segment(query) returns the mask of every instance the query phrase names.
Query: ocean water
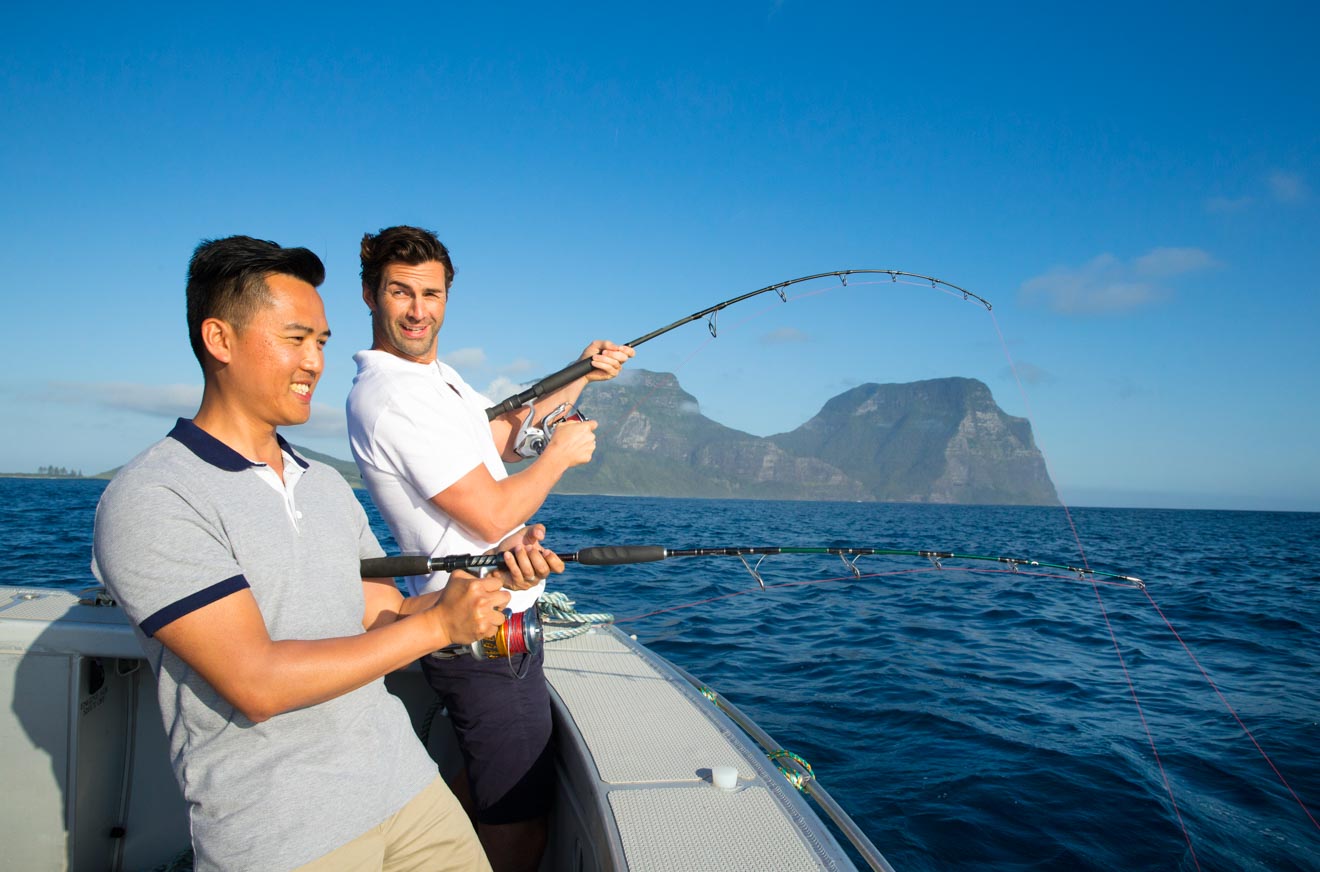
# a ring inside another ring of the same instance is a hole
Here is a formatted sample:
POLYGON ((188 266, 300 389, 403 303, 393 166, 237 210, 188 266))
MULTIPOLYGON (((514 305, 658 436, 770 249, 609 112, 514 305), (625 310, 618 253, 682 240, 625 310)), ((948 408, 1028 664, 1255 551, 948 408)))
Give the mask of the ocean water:
MULTIPOLYGON (((898 869, 1320 869, 1320 604, 1320 514, 1073 508, 1041 508, 684 500, 555 495, 537 517, 551 529, 548 544, 564 552, 596 544, 657 544, 672 548, 769 545, 916 548, 1023 557, 1074 565, 1088 565, 1145 578, 1147 591, 1059 577, 976 571, 948 562, 942 570, 918 559, 862 558, 857 579, 835 557, 775 556, 760 563, 764 592, 735 557, 683 558, 625 567, 574 567, 553 582, 585 611, 611 611, 620 626, 730 699, 785 745, 811 762, 819 779, 898 869)), ((91 521, 102 482, 0 479, 0 583, 73 587, 90 584, 91 521)), ((381 539, 391 548, 388 532, 369 506, 381 539)))

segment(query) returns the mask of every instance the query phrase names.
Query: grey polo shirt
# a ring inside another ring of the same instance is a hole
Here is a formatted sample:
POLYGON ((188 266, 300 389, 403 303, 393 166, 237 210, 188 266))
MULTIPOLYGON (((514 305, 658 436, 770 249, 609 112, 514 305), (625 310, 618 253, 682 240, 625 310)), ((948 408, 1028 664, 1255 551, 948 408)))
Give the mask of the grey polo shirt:
POLYGON ((175 773, 189 808, 197 870, 292 870, 365 833, 397 811, 436 777, 436 767, 413 733, 405 709, 380 680, 327 702, 277 715, 258 725, 247 719, 153 635, 160 627, 237 591, 250 589, 273 640, 335 638, 363 633, 364 600, 358 561, 383 554, 359 503, 340 475, 328 466, 298 458, 281 437, 287 468, 284 488, 272 487, 263 464, 253 463, 183 418, 169 435, 122 468, 102 495, 96 514, 93 569, 131 618, 158 681, 158 696, 175 773))

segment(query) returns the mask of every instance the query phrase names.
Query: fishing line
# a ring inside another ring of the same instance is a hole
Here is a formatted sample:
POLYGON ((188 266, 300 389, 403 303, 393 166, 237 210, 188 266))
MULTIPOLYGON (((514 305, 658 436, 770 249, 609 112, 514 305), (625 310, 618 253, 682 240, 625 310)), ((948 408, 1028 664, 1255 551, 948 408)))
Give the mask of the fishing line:
POLYGON ((1145 591, 1147 598, 1154 609, 1166 625, 1223 704, 1269 766, 1279 780, 1288 791, 1315 827, 1320 831, 1320 824, 1265 751, 1224 695, 1148 592, 1145 591))
MULTIPOLYGON (((1094 576, 1092 576, 1093 587, 1097 602, 1122 672, 1149 744, 1166 791, 1195 866, 1199 871, 1200 867, 1188 826, 1183 818, 1133 681, 1125 661, 1115 632, 1103 602, 1099 587, 1094 585, 1094 576)), ((1028 396, 1004 335, 992 310, 987 307, 987 312, 992 322, 1027 413, 1026 417, 1033 433, 1036 432, 1034 416, 1028 396)), ((1079 553, 1083 567, 1090 568, 1079 532, 1067 502, 1056 493, 1079 553)), ((1048 474, 1049 462, 1043 449, 1038 442, 1037 447, 1048 474)))
POLYGON ((1166 790, 1170 798, 1176 817, 1185 837, 1194 864, 1199 871, 1200 867, 1188 828, 1183 819, 1166 772, 1164 768, 1133 682, 1123 657, 1121 650, 1098 588, 1096 586, 1095 595, 1111 639, 1114 649, 1134 703, 1137 709, 1142 726, 1146 734, 1166 790))

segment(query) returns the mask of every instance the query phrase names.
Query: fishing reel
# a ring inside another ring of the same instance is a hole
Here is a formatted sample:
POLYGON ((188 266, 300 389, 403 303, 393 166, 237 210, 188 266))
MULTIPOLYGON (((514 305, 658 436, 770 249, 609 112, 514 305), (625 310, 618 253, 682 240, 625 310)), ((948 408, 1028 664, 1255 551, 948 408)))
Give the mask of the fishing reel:
POLYGON ((514 449, 520 456, 530 459, 541 455, 549 443, 555 429, 562 423, 569 421, 585 421, 590 419, 577 408, 567 403, 561 404, 546 416, 539 427, 533 425, 535 414, 534 403, 528 403, 528 412, 521 425, 514 449))
POLYGON ((543 629, 536 606, 523 611, 506 615, 506 620, 493 636, 475 641, 467 645, 451 645, 431 655, 440 659, 450 659, 460 656, 471 656, 477 659, 510 659, 517 655, 526 654, 537 655, 543 650, 544 642, 543 629))

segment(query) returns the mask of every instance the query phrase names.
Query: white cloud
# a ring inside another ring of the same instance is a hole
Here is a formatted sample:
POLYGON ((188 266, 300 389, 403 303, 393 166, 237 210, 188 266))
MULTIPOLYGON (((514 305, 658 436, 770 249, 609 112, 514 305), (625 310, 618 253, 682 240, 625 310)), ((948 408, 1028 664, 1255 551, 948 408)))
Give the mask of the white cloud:
POLYGON ((1223 196, 1208 197, 1204 202, 1205 210, 1215 214, 1229 214, 1241 212, 1260 203, 1300 204, 1310 200, 1310 189, 1304 177, 1298 173, 1281 170, 1274 170, 1265 177, 1262 190, 1254 194, 1245 194, 1237 197, 1223 196))
POLYGON ((1271 195, 1275 201, 1282 203, 1298 203, 1306 201, 1309 196, 1309 189, 1304 179, 1300 174, 1283 171, 1274 171, 1267 178, 1266 182, 1271 195))
MULTIPOLYGON (((202 396, 202 385, 149 385, 133 383, 102 383, 50 382, 44 398, 69 405, 88 405, 116 411, 126 411, 169 420, 181 417, 189 418, 197 412, 202 396)), ((318 436, 343 437, 347 435, 345 414, 343 407, 313 402, 310 421, 298 426, 300 432, 318 436)))
POLYGON ((800 343, 809 342, 809 336, 805 332, 793 327, 783 327, 762 335, 759 341, 763 344, 774 345, 800 343))
POLYGON ((1018 296, 1024 303, 1045 305, 1057 312, 1068 314, 1115 313, 1153 304, 1172 296, 1171 289, 1153 280, 1170 278, 1218 265, 1215 259, 1205 251, 1194 248, 1157 248, 1130 262, 1124 262, 1105 252, 1079 267, 1057 267, 1022 284, 1018 296))
POLYGON ((482 393, 496 403, 506 398, 520 392, 530 385, 530 383, 520 383, 503 376, 498 376, 489 383, 482 393))
POLYGON ((465 369, 472 369, 484 366, 486 362, 486 354, 482 348, 460 348, 438 355, 443 362, 461 372, 465 369))
POLYGON ((1173 276, 1194 271, 1218 266, 1217 261, 1209 254, 1202 249, 1187 247, 1161 247, 1153 250, 1137 259, 1134 264, 1135 270, 1140 275, 1159 277, 1173 276))
POLYGON ((506 365, 499 367, 498 372, 504 375, 510 376, 523 374, 532 371, 534 364, 529 360, 525 358, 517 358, 506 365))
MULTIPOLYGON (((303 424, 297 426, 296 432, 300 434, 341 439, 347 439, 346 413, 343 406, 332 406, 313 402, 310 419, 303 424)), ((281 428, 282 431, 293 428, 281 428)))
POLYGON ((62 403, 93 405, 114 410, 130 411, 152 416, 169 418, 190 416, 197 411, 202 395, 202 385, 148 385, 132 383, 98 383, 50 382, 50 398, 62 403))

